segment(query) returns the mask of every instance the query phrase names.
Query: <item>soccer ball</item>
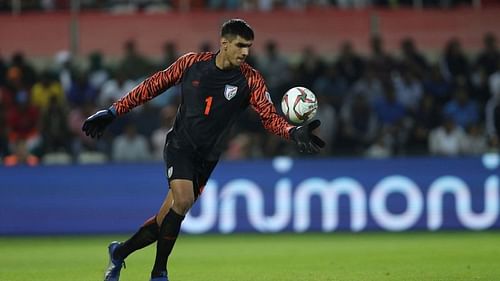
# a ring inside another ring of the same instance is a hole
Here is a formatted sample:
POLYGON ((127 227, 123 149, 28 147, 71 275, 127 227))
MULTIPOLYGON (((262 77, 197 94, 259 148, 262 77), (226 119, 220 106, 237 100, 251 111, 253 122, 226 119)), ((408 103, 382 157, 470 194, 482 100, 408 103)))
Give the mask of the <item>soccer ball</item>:
POLYGON ((290 121, 296 124, 300 124, 311 119, 315 116, 318 106, 316 97, 313 92, 308 89, 304 87, 295 87, 288 90, 284 95, 281 102, 281 107, 284 114, 290 121))

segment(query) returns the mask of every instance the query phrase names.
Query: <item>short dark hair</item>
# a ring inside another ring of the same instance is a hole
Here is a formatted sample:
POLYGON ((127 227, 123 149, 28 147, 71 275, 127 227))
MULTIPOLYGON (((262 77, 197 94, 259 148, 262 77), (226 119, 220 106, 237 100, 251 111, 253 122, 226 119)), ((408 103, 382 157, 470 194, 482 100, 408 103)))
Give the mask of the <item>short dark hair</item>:
POLYGON ((251 27, 244 20, 240 19, 231 19, 223 23, 221 30, 221 37, 225 37, 226 38, 234 36, 234 37, 239 36, 247 40, 253 40, 254 38, 254 33, 251 27))

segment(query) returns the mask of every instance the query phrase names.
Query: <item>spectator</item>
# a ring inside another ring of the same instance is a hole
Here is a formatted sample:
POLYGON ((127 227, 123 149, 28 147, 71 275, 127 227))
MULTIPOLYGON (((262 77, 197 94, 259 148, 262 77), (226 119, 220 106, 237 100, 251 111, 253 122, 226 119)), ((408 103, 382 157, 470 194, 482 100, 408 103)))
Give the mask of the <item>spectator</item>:
POLYGON ((317 95, 318 103, 319 105, 315 119, 322 120, 322 126, 316 130, 318 130, 317 134, 320 138, 324 140, 327 145, 320 151, 320 155, 327 155, 331 154, 334 146, 337 130, 337 116, 335 108, 330 104, 325 101, 325 97, 322 95, 317 95))
POLYGON ((31 91, 31 103, 41 111, 45 111, 49 106, 50 102, 54 99, 59 105, 65 105, 65 96, 61 85, 59 81, 55 80, 51 77, 51 73, 46 70, 41 73, 39 81, 35 83, 31 91))
POLYGON ((1 95, 0 97, 0 160, 8 154, 9 154, 9 145, 8 136, 7 125, 6 114, 6 110, 3 104, 2 105, 1 95))
POLYGON ((308 0, 282 0, 282 3, 284 3, 285 7, 288 9, 296 10, 303 9, 307 6, 308 0))
POLYGON ((95 106, 91 103, 86 102, 83 106, 71 109, 68 115, 68 126, 70 131, 72 135, 72 141, 71 148, 74 159, 75 158, 76 160, 81 153, 89 151, 93 152, 94 151, 105 152, 106 150, 105 138, 101 138, 100 140, 95 140, 91 138, 86 136, 84 132, 81 129, 83 123, 87 117, 95 111, 95 106))
POLYGON ((329 64, 321 75, 315 80, 312 91, 313 90, 317 97, 322 97, 323 102, 333 106, 334 109, 338 111, 341 107, 344 101, 348 94, 348 84, 346 79, 337 74, 337 70, 334 64, 329 64))
POLYGON ((211 42, 209 41, 204 41, 200 44, 199 49, 199 51, 202 52, 212 52, 214 49, 211 42))
POLYGON ((117 100, 125 95, 135 87, 136 83, 132 80, 126 78, 126 74, 122 71, 118 69, 113 75, 111 79, 107 80, 102 86, 98 98, 97 104, 101 107, 106 107, 110 105, 113 101, 117 100))
POLYGON ((29 150, 33 150, 38 146, 40 139, 38 128, 39 112, 35 107, 30 104, 29 99, 29 92, 22 90, 17 93, 14 105, 8 110, 7 117, 7 124, 9 139, 9 143, 15 143, 21 141, 25 141, 29 150))
POLYGON ((341 47, 340 53, 336 65, 338 74, 347 79, 349 85, 351 85, 360 78, 363 72, 364 63, 360 56, 355 52, 354 48, 350 42, 344 42, 341 47))
POLYGON ((70 150, 71 137, 68 125, 68 115, 65 109, 58 101, 56 97, 52 97, 49 102, 48 108, 43 112, 41 124, 42 144, 42 149, 44 153, 57 152, 63 152, 70 153, 71 149, 70 150))
POLYGON ((39 0, 41 8, 45 11, 53 11, 56 7, 56 0, 39 0))
POLYGON ((407 66, 411 69, 415 71, 419 77, 423 77, 429 68, 427 60, 425 58, 417 48, 413 39, 408 37, 401 41, 401 45, 402 59, 401 63, 407 66))
POLYGON ((471 82, 470 86, 471 98, 478 102, 479 106, 483 107, 491 96, 489 85, 489 76, 484 68, 479 68, 476 66, 471 76, 471 82))
POLYGON ((365 156, 371 158, 386 158, 392 156, 392 147, 391 149, 392 143, 392 138, 389 134, 382 132, 376 138, 374 143, 370 145, 368 149, 365 152, 365 156))
POLYGON ((97 89, 93 87, 88 79, 88 73, 83 72, 76 73, 73 81, 69 90, 66 94, 66 98, 71 106, 82 106, 86 103, 95 103, 97 99, 98 95, 97 89))
POLYGON ((339 7, 343 9, 352 8, 364 8, 368 7, 371 3, 371 1, 369 0, 337 0, 336 3, 339 7))
POLYGON ((388 80, 392 71, 395 67, 395 62, 391 55, 385 51, 384 47, 384 43, 382 37, 378 35, 373 35, 370 40, 371 54, 366 65, 372 69, 372 73, 377 75, 380 79, 384 80, 388 80))
POLYGON ((6 82, 4 87, 2 88, 7 91, 3 93, 2 96, 9 96, 12 101, 16 99, 17 93, 22 92, 27 92, 29 95, 29 91, 30 87, 27 86, 23 81, 22 72, 20 68, 18 67, 10 67, 7 72, 6 75, 6 82))
POLYGON ((11 88, 5 86, 1 86, 0 84, 0 107, 3 107, 4 110, 6 110, 12 107, 14 103, 15 96, 11 88))
POLYGON ((159 65, 157 67, 158 71, 166 68, 172 64, 179 57, 176 43, 173 41, 168 41, 163 44, 163 56, 161 60, 159 65))
POLYGON ((18 68, 20 72, 20 75, 23 85, 30 89, 37 79, 35 69, 27 62, 26 61, 23 53, 19 52, 16 52, 12 57, 10 68, 18 68))
MULTIPOLYGON (((12 92, 6 87, 0 84, 0 160, 9 153, 9 148, 8 127, 8 111, 12 108, 14 103, 13 99, 14 99, 12 92)), ((1 81, 1 76, 0 79, 1 81)))
POLYGON ((56 66, 56 71, 58 75, 59 80, 63 88, 65 95, 69 92, 74 82, 75 72, 76 72, 73 63, 71 54, 67 51, 61 51, 56 54, 54 63, 56 66))
POLYGON ((159 160, 163 159, 163 152, 168 131, 171 129, 177 112, 177 107, 170 105, 163 108, 160 112, 160 127, 156 129, 153 133, 151 137, 151 141, 153 150, 153 157, 155 160, 159 160))
POLYGON ((289 66, 287 61, 280 52, 276 42, 272 41, 268 41, 265 46, 265 50, 264 54, 259 62, 260 69, 262 69, 262 74, 266 80, 268 88, 273 100, 278 101, 284 93, 286 89, 285 89, 290 80, 290 71, 289 66))
POLYGON ((241 160, 250 158, 251 154, 252 144, 252 138, 249 134, 241 132, 229 140, 228 147, 223 157, 226 160, 241 160))
POLYGON ((475 123, 479 121, 479 113, 476 102, 469 99, 469 96, 467 90, 463 88, 458 88, 455 93, 454 99, 447 103, 443 109, 443 113, 447 116, 453 119, 455 123, 463 129, 467 128, 470 125, 475 123))
POLYGON ((271 0, 243 0, 240 5, 240 9, 247 11, 251 11, 255 10, 260 11, 271 11, 273 7, 275 1, 271 0))
POLYGON ((207 4, 207 8, 211 10, 218 10, 222 9, 225 2, 224 0, 209 0, 205 3, 207 4))
POLYGON ((342 143, 345 148, 353 153, 361 153, 373 142, 377 134, 379 124, 378 121, 377 116, 373 111, 371 106, 364 95, 358 95, 360 94, 354 96, 350 102, 344 104, 340 113, 342 133, 342 143))
POLYGON ((490 76, 489 83, 492 95, 492 96, 488 101, 486 105, 485 114, 486 131, 490 141, 491 145, 494 149, 498 149, 500 146, 500 66, 497 71, 490 76))
POLYGON ((451 38, 448 42, 445 48, 444 54, 441 60, 441 67, 445 78, 449 81, 453 82, 460 76, 468 78, 470 73, 469 64, 464 52, 463 52, 460 41, 456 38, 451 38))
POLYGON ((30 153, 24 140, 19 140, 14 143, 14 153, 5 157, 3 162, 5 166, 9 167, 14 166, 20 165, 35 166, 39 164, 39 158, 36 156, 30 153))
POLYGON ((398 101, 395 95, 393 86, 388 83, 384 85, 384 96, 377 100, 374 105, 375 112, 376 112, 379 119, 383 126, 395 126, 403 121, 407 114, 406 110, 403 104, 398 101))
POLYGON ((6 81, 5 81, 7 70, 7 65, 5 61, 1 55, 0 53, 0 88, 2 88, 5 84, 6 81))
POLYGON ((460 155, 463 151, 463 147, 465 140, 466 136, 462 128, 456 125, 452 118, 446 117, 442 125, 435 129, 431 131, 429 138, 429 147, 431 154, 435 155, 450 156, 456 156, 460 155))
POLYGON ((150 103, 145 103, 140 107, 135 110, 133 117, 133 122, 136 126, 137 132, 142 135, 149 139, 156 128, 160 127, 160 121, 158 117, 160 112, 159 108, 154 106, 154 104, 150 103))
POLYGON ((437 104, 441 107, 451 99, 452 88, 452 84, 446 80, 442 74, 440 66, 436 64, 431 67, 430 71, 430 75, 428 75, 423 83, 425 93, 430 94, 435 100, 437 104))
POLYGON ((416 112, 418 106, 421 98, 423 94, 423 87, 421 81, 417 77, 414 72, 409 69, 405 67, 400 70, 400 72, 393 75, 393 83, 396 97, 399 103, 400 103, 405 107, 407 111, 412 113, 416 112))
POLYGON ((130 123, 126 125, 124 133, 115 138, 112 145, 112 159, 116 162, 142 162, 146 161, 151 160, 151 157, 148 145, 147 139, 143 136, 138 134, 135 124, 130 123))
POLYGON ((484 70, 488 76, 494 73, 497 69, 497 64, 500 63, 500 52, 497 46, 497 39, 494 33, 486 33, 483 40, 484 45, 483 49, 479 54, 476 61, 476 66, 484 70))
POLYGON ((497 70, 489 76, 488 81, 488 85, 490 90, 491 96, 495 98, 500 96, 500 61, 497 66, 497 70))
POLYGON ((464 140, 463 147, 463 153, 466 155, 481 155, 487 152, 488 148, 488 141, 483 129, 480 125, 476 123, 477 124, 472 124, 468 126, 464 140))
POLYGON ((409 124, 410 119, 407 111, 403 104, 402 104, 396 99, 393 86, 391 83, 387 82, 384 86, 384 96, 374 104, 374 108, 379 120, 381 124, 381 128, 383 131, 385 139, 391 138, 390 143, 394 146, 393 149, 394 153, 402 153, 406 144, 409 134, 411 124, 409 124))
POLYGON ((383 86, 381 80, 378 78, 374 68, 370 64, 364 69, 363 75, 360 79, 356 81, 352 88, 352 92, 353 96, 360 95, 364 96, 367 101, 373 106, 377 100, 379 100, 383 97, 384 93, 383 86))
POLYGON ((303 49, 301 54, 301 58, 300 62, 298 66, 298 72, 300 73, 300 77, 296 77, 300 80, 292 80, 291 83, 297 83, 297 85, 301 85, 307 88, 312 89, 314 83, 316 79, 324 70, 324 66, 323 61, 319 55, 316 52, 312 46, 308 46, 303 49))
POLYGON ((411 131, 408 147, 410 153, 419 154, 426 154, 429 150, 428 145, 428 141, 430 132, 441 124, 441 117, 439 107, 436 103, 434 97, 431 95, 425 95, 422 99, 415 115, 415 123, 411 131))
POLYGON ((124 43, 124 56, 118 65, 118 69, 124 73, 126 79, 134 80, 139 80, 143 77, 147 76, 152 71, 152 67, 148 59, 138 52, 136 46, 136 42, 133 40, 129 40, 124 43))
POLYGON ((88 78, 90 84, 94 89, 99 90, 103 85, 110 77, 109 70, 104 67, 103 62, 102 54, 99 52, 94 52, 89 55, 88 62, 89 60, 88 78))

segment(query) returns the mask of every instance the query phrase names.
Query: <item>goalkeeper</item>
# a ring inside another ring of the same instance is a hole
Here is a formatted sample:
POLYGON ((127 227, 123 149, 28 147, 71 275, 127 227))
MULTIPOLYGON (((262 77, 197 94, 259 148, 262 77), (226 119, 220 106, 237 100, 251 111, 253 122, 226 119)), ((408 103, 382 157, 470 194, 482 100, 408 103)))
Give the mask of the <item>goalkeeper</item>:
POLYGON ((167 261, 176 241, 184 217, 201 193, 223 150, 231 127, 243 111, 250 105, 258 113, 265 128, 269 131, 286 139, 290 139, 296 142, 301 152, 315 153, 326 144, 312 132, 321 122, 316 120, 307 125, 297 127, 291 125, 282 117, 277 114, 262 76, 245 62, 254 38, 253 30, 244 20, 233 19, 224 23, 221 28, 220 49, 218 53, 189 53, 181 57, 166 69, 158 72, 145 80, 125 96, 117 101, 108 109, 99 111, 91 116, 84 123, 82 129, 90 137, 100 137, 106 128, 115 118, 148 101, 175 84, 180 84, 182 91, 182 98, 173 127, 167 135, 164 153, 167 178, 170 190, 157 214, 145 222, 131 238, 124 242, 112 242, 108 247, 110 261, 105 274, 104 281, 118 281, 124 261, 132 252, 156 242, 156 257, 151 273, 151 281, 168 281, 167 261))

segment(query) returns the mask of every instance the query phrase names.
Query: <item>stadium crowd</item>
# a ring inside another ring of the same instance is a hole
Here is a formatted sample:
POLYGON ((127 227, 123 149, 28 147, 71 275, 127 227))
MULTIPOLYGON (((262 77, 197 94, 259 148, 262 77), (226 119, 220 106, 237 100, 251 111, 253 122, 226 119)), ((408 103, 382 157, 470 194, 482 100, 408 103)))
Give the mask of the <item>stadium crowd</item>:
MULTIPOLYGON (((414 155, 431 155, 452 156, 477 155, 490 151, 498 151, 500 128, 500 54, 494 34, 485 34, 483 49, 474 54, 466 53, 458 39, 451 38, 440 55, 432 60, 422 52, 411 38, 402 39, 399 52, 388 53, 384 48, 382 37, 375 36, 370 40, 371 52, 361 56, 349 42, 345 42, 336 56, 321 56, 311 47, 305 48, 298 58, 285 57, 276 43, 268 41, 262 55, 249 57, 249 63, 259 69, 266 79, 273 100, 279 111, 281 96, 291 87, 301 85, 314 91, 319 101, 317 117, 323 121, 319 133, 328 145, 317 157, 342 156, 384 157, 414 155)), ((77 64, 70 54, 65 52, 57 54, 51 68, 37 70, 21 52, 8 59, 0 57, 0 160, 7 166, 23 163, 30 165, 57 163, 88 163, 156 161, 162 158, 165 136, 173 122, 180 99, 176 86, 155 99, 116 120, 101 139, 95 140, 85 136, 81 131, 82 121, 98 109, 105 108, 124 95, 149 75, 168 66, 180 55, 174 42, 165 42, 163 58, 154 60, 138 52, 135 41, 124 42, 124 54, 113 64, 105 63, 105 58, 99 53, 90 54, 83 64, 77 64)), ((290 155, 298 155, 292 144, 264 132, 257 115, 250 108, 242 117, 232 133, 224 158, 231 160, 290 155)), ((212 50, 212 46, 202 45, 201 50, 212 50)))
MULTIPOLYGON (((372 6, 391 7, 395 8, 403 6, 411 6, 434 7, 449 8, 461 5, 470 6, 474 5, 477 1, 471 0, 205 0, 92 0, 81 0, 77 1, 59 0, 0 0, 0 11, 11 11, 15 12, 24 11, 45 11, 49 12, 54 11, 71 9, 71 3, 78 3, 81 10, 102 10, 119 13, 136 12, 163 12, 173 10, 187 11, 192 10, 251 10, 266 11, 278 9, 302 9, 312 7, 338 7, 343 9, 356 8, 363 8, 372 6)), ((486 5, 496 0, 482 0, 486 5)))

